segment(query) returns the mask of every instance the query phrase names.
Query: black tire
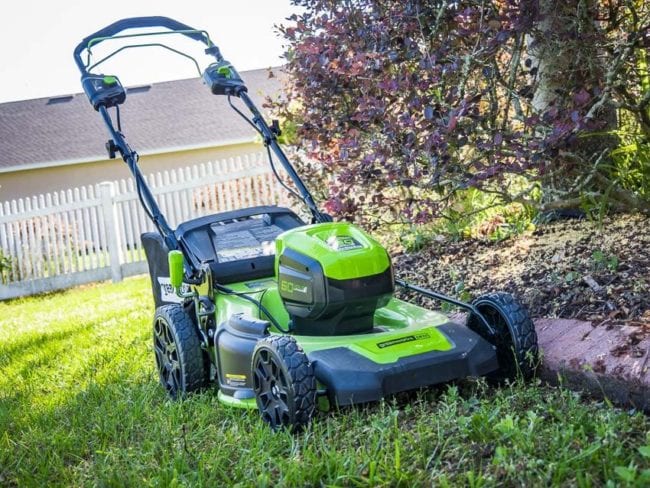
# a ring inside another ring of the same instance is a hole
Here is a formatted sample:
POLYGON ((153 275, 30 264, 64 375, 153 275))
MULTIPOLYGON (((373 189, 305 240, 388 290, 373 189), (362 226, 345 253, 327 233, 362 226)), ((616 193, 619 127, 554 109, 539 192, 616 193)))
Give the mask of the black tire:
POLYGON ((207 386, 209 377, 209 368, 206 368, 205 354, 202 349, 196 326, 190 317, 180 305, 175 304, 158 307, 155 313, 153 325, 153 337, 155 358, 161 384, 172 398, 178 398, 207 386))
POLYGON ((518 302, 513 296, 507 293, 498 292, 484 295, 471 302, 484 317, 496 332, 496 337, 491 337, 484 324, 474 314, 470 314, 467 320, 468 327, 496 346, 499 370, 488 376, 495 380, 514 379, 520 376, 526 380, 534 376, 538 362, 538 340, 534 325, 525 307, 518 302))
POLYGON ((253 353, 252 366, 253 388, 255 392, 257 404, 262 418, 274 430, 288 427, 294 430, 298 430, 306 426, 314 415, 316 402, 316 381, 311 364, 302 349, 291 336, 273 335, 261 339, 257 344, 253 353))

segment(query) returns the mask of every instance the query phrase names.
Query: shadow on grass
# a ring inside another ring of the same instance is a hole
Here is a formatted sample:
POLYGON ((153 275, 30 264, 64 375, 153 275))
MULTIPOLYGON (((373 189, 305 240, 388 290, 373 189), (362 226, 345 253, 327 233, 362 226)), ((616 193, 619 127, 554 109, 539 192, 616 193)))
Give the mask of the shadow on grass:
MULTIPOLYGON (((138 438, 156 430, 152 425, 160 425, 160 412, 166 401, 165 393, 159 387, 153 366, 145 372, 104 361, 97 361, 94 354, 84 367, 75 373, 79 385, 77 390, 73 384, 63 386, 70 394, 53 401, 39 404, 35 397, 42 393, 30 388, 25 391, 17 391, 0 398, 0 432, 5 434, 0 436, 0 486, 6 482, 20 486, 45 486, 51 483, 80 484, 79 476, 92 467, 106 449, 123 448, 126 452, 138 443, 138 438)), ((56 367, 56 357, 41 365, 38 369, 56 367)))
POLYGON ((51 333, 34 332, 28 335, 26 339, 20 340, 4 345, 0 343, 0 367, 6 367, 10 365, 16 355, 23 356, 30 353, 36 348, 43 349, 56 343, 72 339, 79 334, 85 332, 90 332, 97 326, 103 323, 99 321, 92 321, 51 333))

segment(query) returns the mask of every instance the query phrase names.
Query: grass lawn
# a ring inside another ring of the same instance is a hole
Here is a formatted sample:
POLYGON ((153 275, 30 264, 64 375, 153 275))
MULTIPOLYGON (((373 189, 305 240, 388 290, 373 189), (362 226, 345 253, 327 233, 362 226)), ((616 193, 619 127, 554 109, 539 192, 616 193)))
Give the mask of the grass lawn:
POLYGON ((97 485, 266 485, 404 486, 455 485, 559 485, 598 486, 606 483, 643 485, 650 482, 650 421, 644 416, 586 400, 570 391, 533 385, 491 389, 478 380, 402 396, 368 407, 321 414, 303 434, 271 433, 254 412, 229 409, 219 404, 214 390, 177 402, 168 400, 158 382, 154 368, 150 324, 153 312, 148 279, 140 277, 117 284, 99 284, 50 295, 0 303, 0 486, 97 485))

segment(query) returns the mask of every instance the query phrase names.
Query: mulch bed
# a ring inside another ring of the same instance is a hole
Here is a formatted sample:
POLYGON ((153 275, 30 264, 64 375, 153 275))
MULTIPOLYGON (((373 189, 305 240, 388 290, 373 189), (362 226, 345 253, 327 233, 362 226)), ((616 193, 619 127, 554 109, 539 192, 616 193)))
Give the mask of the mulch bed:
MULTIPOLYGON (((587 220, 564 220, 538 226, 535 230, 524 235, 499 242, 477 239, 454 242, 441 236, 428 247, 416 253, 398 255, 394 259, 397 277, 463 299, 474 298, 485 292, 500 290, 515 294, 527 305, 533 317, 567 318, 591 321, 593 326, 620 327, 634 327, 634 334, 640 339, 650 332, 650 217, 635 215, 620 215, 606 218, 600 223, 587 220)), ((412 297, 417 301, 427 301, 419 297, 412 297)))

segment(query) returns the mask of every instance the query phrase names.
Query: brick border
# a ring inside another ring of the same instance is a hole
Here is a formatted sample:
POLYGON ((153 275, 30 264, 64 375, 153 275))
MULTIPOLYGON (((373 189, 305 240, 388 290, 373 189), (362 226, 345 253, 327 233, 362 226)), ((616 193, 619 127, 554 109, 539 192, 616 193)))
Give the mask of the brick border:
POLYGON ((553 385, 561 384, 570 388, 583 391, 597 398, 605 398, 620 406, 632 407, 650 413, 650 339, 645 339, 635 344, 634 334, 635 328, 608 328, 604 326, 595 327, 589 322, 561 319, 536 319, 535 323, 542 355, 542 363, 539 373, 541 379, 553 385))

